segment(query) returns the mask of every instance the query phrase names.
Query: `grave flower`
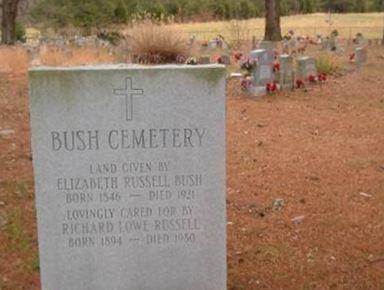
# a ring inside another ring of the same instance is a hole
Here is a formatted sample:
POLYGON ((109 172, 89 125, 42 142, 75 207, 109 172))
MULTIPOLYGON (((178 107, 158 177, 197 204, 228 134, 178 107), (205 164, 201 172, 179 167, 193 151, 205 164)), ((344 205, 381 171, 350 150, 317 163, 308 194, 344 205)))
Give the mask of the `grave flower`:
POLYGON ((181 64, 186 62, 186 60, 187 60, 185 56, 181 55, 179 55, 176 57, 176 61, 177 63, 181 63, 181 64))
POLYGON ((223 60, 222 56, 218 56, 216 59, 216 62, 219 64, 223 64, 223 60))
POLYGON ((240 61, 243 57, 243 53, 241 52, 235 52, 233 55, 233 56, 236 61, 240 61))
POLYGON ((303 88, 305 87, 305 83, 301 80, 296 80, 296 86, 298 89, 303 88))
POLYGON ((327 77, 325 73, 320 73, 317 78, 319 80, 317 81, 324 82, 327 80, 327 77))
POLYGON ((311 74, 308 76, 308 81, 311 83, 315 83, 317 80, 316 76, 311 74))
POLYGON ((246 57, 247 58, 243 58, 240 63, 240 68, 248 71, 249 72, 253 70, 256 66, 257 64, 257 60, 246 57))
POLYGON ((250 78, 245 77, 245 78, 242 79, 241 84, 241 89, 243 90, 247 90, 252 86, 252 82, 250 78))
POLYGON ((196 58, 194 57, 189 57, 185 62, 185 64, 192 65, 197 65, 198 62, 196 58))
POLYGON ((276 73, 280 71, 280 64, 279 63, 275 63, 273 67, 273 72, 276 73))
POLYGON ((277 85, 274 81, 273 83, 267 83, 266 86, 266 90, 269 94, 270 93, 277 91, 277 85))

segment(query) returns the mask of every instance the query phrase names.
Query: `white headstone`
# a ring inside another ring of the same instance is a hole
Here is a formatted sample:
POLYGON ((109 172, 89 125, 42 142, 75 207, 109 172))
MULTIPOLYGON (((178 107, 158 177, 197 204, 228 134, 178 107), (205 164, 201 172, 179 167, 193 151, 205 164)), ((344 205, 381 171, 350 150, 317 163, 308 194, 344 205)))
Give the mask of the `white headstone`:
POLYGON ((254 90, 256 95, 262 95, 266 93, 266 84, 273 82, 274 78, 273 71, 273 59, 271 59, 269 54, 267 50, 263 49, 257 49, 259 50, 254 50, 250 52, 250 59, 257 59, 257 64, 253 72, 253 78, 254 86, 258 88, 254 90))
POLYGON ((310 75, 311 76, 316 77, 317 75, 316 61, 313 57, 304 56, 297 59, 297 79, 308 83, 310 75))
POLYGON ((73 68, 39 68, 30 71, 30 98, 33 158, 35 178, 42 290, 139 290, 202 289, 219 290, 226 289, 225 154, 225 71, 223 65, 193 66, 161 66, 151 67, 114 65, 73 68))

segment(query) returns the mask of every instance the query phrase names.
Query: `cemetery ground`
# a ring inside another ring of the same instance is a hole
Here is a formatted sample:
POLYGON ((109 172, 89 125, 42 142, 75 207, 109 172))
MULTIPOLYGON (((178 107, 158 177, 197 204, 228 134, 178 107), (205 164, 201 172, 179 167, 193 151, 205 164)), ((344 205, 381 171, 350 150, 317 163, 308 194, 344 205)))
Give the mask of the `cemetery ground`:
MULTIPOLYGON (((238 80, 229 80, 227 90, 227 173, 228 289, 384 289, 384 97, 382 88, 384 57, 382 48, 374 47, 370 51, 369 63, 359 72, 350 72, 337 77, 331 77, 325 84, 309 87, 308 91, 281 92, 258 99, 250 98, 242 93, 238 80)), ((21 71, 0 73, 0 290, 40 290, 37 244, 28 101, 28 84, 24 64, 15 60, 21 71)))

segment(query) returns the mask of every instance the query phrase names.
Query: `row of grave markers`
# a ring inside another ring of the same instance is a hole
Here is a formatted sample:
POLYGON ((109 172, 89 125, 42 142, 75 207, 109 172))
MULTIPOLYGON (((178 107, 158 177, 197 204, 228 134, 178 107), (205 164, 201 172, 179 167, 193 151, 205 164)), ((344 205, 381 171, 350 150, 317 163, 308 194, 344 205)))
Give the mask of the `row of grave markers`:
MULTIPOLYGON (((266 95, 269 85, 278 83, 281 90, 294 90, 295 84, 299 87, 310 83, 314 81, 318 78, 318 73, 316 65, 316 59, 308 56, 302 56, 297 58, 297 70, 294 69, 294 60, 293 55, 283 54, 278 57, 279 63, 279 70, 274 73, 275 50, 275 46, 274 42, 264 41, 260 43, 260 48, 250 52, 249 56, 250 60, 255 61, 256 65, 252 68, 250 85, 246 88, 248 92, 257 96, 266 95)), ((355 63, 359 68, 367 62, 367 49, 363 47, 359 47, 355 49, 355 63)))

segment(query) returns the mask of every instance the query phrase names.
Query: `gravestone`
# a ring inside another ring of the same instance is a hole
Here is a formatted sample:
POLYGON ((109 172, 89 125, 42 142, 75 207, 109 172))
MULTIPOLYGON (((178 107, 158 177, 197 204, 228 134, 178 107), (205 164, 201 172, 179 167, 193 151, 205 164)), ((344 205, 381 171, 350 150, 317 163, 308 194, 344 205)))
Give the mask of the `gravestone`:
POLYGON ((280 86, 282 90, 292 90, 294 85, 294 76, 293 61, 293 57, 289 55, 285 54, 280 56, 279 59, 280 66, 279 79, 280 86))
POLYGON ((329 48, 327 48, 331 51, 338 51, 339 49, 338 42, 338 38, 336 36, 332 35, 329 39, 329 48))
POLYGON ((321 45, 321 49, 324 50, 330 50, 330 48, 331 46, 329 37, 326 37, 326 38, 322 40, 321 45))
POLYGON ((225 156, 225 70, 223 65, 196 66, 174 65, 149 67, 137 66, 113 65, 70 68, 38 68, 30 71, 30 99, 33 159, 35 178, 42 290, 112 290, 226 289, 225 156))
POLYGON ((257 49, 259 50, 254 50, 250 52, 250 59, 257 59, 257 64, 252 73, 254 86, 253 92, 257 95, 262 95, 266 93, 266 83, 272 83, 274 79, 273 70, 273 61, 270 57, 270 55, 267 50, 261 49, 257 49))
POLYGON ((360 47, 355 49, 355 63, 359 66, 361 66, 367 63, 368 59, 367 50, 368 49, 360 47))
POLYGON ((266 50, 268 53, 268 61, 272 63, 274 63, 273 62, 275 58, 275 51, 276 43, 271 41, 263 41, 265 40, 261 41, 259 46, 261 50, 262 49, 266 50))
POLYGON ((316 62, 314 58, 306 56, 297 59, 297 79, 305 82, 309 82, 309 77, 312 76, 316 77, 317 75, 316 62))
POLYGON ((218 44, 216 39, 211 39, 213 40, 209 40, 208 43, 208 48, 214 50, 212 49, 216 49, 218 45, 218 44))
POLYGON ((285 54, 290 54, 289 43, 290 42, 286 39, 285 38, 282 42, 282 53, 285 54))

